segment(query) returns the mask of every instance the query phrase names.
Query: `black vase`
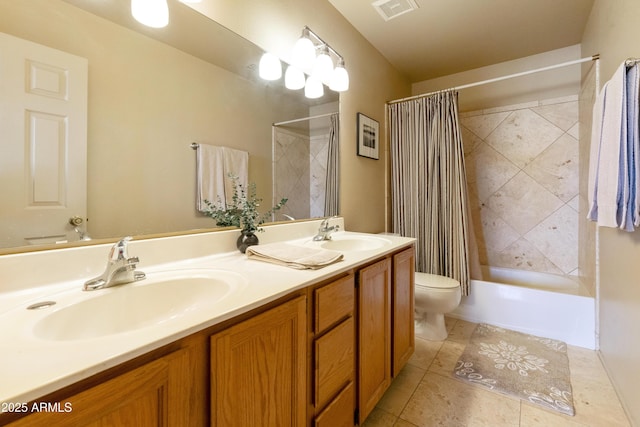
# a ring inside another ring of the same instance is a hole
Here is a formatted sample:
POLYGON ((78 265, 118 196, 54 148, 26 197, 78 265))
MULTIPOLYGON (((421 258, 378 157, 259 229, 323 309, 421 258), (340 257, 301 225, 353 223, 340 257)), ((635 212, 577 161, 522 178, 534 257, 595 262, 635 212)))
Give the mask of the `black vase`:
POLYGON ((259 240, 257 236, 254 232, 246 230, 242 230, 240 235, 237 240, 237 248, 241 253, 245 253, 246 249, 250 246, 259 244, 259 240))

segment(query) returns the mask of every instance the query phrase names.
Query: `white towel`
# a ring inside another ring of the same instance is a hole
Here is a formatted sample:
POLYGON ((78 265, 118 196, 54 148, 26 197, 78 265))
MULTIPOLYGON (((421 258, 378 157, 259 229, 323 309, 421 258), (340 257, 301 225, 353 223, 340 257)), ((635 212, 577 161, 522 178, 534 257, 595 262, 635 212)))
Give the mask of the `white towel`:
POLYGON ((272 263, 298 269, 318 269, 339 261, 343 259, 343 254, 337 251, 304 247, 281 242, 262 245, 249 246, 245 252, 248 258, 272 263))
POLYGON ((627 133, 628 143, 629 173, 629 177, 630 195, 628 203, 626 220, 627 222, 625 229, 628 231, 632 231, 634 227, 640 226, 640 198, 638 194, 640 187, 640 130, 638 127, 640 116, 640 101, 639 97, 640 85, 640 67, 636 62, 627 72, 627 103, 628 129, 627 133))
POLYGON ((197 150, 197 188, 196 209, 201 212, 208 210, 204 201, 206 200, 224 209, 232 201, 234 184, 229 175, 238 177, 237 183, 246 189, 248 182, 248 170, 249 152, 201 143, 197 150))
POLYGON ((233 181, 228 177, 231 175, 237 177, 237 184, 246 189, 248 184, 248 170, 249 152, 238 150, 227 147, 222 147, 224 158, 224 175, 227 179, 225 181, 225 194, 227 203, 231 202, 233 195, 233 181))
POLYGON ((204 201, 207 200, 215 205, 219 199, 223 204, 225 201, 225 194, 224 155, 222 147, 219 147, 206 144, 199 144, 197 151, 197 191, 196 206, 198 211, 202 212, 208 209, 204 201))
POLYGON ((627 170, 626 159, 627 131, 626 110, 626 66, 623 62, 615 73, 611 80, 606 83, 597 98, 594 109, 590 166, 589 189, 590 206, 589 219, 596 221, 600 226, 617 227, 621 224, 619 205, 624 197, 624 192, 628 190, 628 183, 625 191, 625 178, 627 170))

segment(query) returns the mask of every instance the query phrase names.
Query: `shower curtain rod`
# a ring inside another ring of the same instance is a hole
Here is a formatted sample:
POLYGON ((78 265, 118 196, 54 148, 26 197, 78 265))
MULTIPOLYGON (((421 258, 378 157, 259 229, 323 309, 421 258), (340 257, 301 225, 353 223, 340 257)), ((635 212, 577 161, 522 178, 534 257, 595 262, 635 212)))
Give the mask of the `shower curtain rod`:
POLYGON ((334 114, 338 114, 338 112, 331 112, 333 113, 329 113, 312 116, 303 118, 296 119, 275 123, 273 123, 273 126, 277 126, 294 123, 318 118, 326 117, 330 116, 334 114))
MULTIPOLYGON (((459 90, 472 87, 477 86, 526 75, 568 66, 599 59, 599 54, 596 54, 589 57, 579 59, 531 70, 485 80, 454 87, 445 90, 459 90)), ((390 101, 387 102, 387 105, 425 97, 444 91, 440 90, 427 93, 390 101)))

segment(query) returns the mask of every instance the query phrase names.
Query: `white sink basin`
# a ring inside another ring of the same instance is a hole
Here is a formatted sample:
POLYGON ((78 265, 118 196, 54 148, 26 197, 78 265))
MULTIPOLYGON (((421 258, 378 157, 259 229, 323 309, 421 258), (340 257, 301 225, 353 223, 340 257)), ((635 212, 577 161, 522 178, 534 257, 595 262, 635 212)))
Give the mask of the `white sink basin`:
POLYGON ((366 235, 361 235, 350 233, 334 233, 329 240, 314 243, 322 248, 327 249, 345 252, 358 251, 364 251, 378 249, 383 247, 391 243, 388 239, 366 235))
POLYGON ((82 299, 56 309, 58 304, 47 309, 55 310, 43 317, 34 326, 34 335, 41 339, 63 341, 97 338, 163 324, 215 305, 242 287, 246 283, 243 277, 236 273, 220 270, 198 269, 188 269, 148 274, 146 279, 134 283, 88 292, 83 292, 82 299))

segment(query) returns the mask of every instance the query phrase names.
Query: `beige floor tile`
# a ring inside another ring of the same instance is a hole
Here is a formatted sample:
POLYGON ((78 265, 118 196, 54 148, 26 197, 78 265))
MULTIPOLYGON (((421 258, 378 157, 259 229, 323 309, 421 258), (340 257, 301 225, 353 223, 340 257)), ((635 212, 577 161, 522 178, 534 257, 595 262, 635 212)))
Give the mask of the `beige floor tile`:
POLYGON ((430 366, 445 341, 433 341, 417 338, 415 340, 415 348, 414 353, 409 360, 408 363, 417 367, 427 370, 430 366))
POLYGON ((421 427, 442 426, 450 427, 485 426, 519 426, 520 402, 482 389, 478 387, 473 387, 451 378, 428 372, 418 387, 399 418, 421 427))
POLYGON ((589 426, 600 427, 618 426, 623 427, 630 425, 609 379, 596 352, 591 350, 575 347, 568 347, 568 353, 570 364, 572 389, 576 413, 575 420, 589 426))
POLYGON ((414 424, 413 424, 401 419, 398 419, 394 425, 394 427, 418 427, 414 424))
POLYGON ((377 407, 396 416, 399 416, 425 374, 427 370, 408 364, 407 364, 393 381, 381 400, 378 402, 377 407))
POLYGON ((445 341, 431 364, 429 368, 429 372, 438 373, 444 376, 451 376, 458 360, 464 351, 465 347, 465 344, 458 343, 451 341, 445 341))
POLYGON ((469 341, 473 332, 478 324, 473 323, 462 320, 457 320, 450 331, 447 340, 449 342, 453 342, 462 344, 466 345, 469 341))
POLYGON ((361 425, 361 427, 393 427, 398 419, 395 415, 389 413, 379 408, 374 408, 365 421, 361 425))
POLYGON ((587 426, 577 421, 576 421, 574 417, 546 410, 530 404, 523 402, 521 406, 520 417, 520 427, 572 427, 587 426))

